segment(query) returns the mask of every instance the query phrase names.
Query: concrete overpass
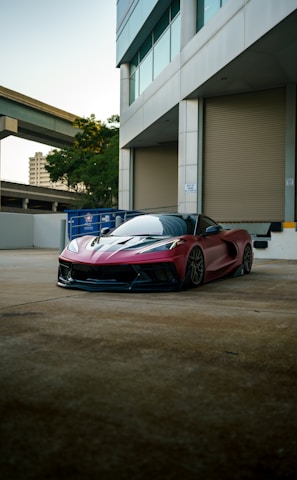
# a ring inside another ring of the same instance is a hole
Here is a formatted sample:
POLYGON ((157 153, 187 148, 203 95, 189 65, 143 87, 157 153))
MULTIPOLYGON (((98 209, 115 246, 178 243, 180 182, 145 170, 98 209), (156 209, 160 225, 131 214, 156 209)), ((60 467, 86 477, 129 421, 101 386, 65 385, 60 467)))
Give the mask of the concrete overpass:
POLYGON ((77 203, 79 194, 65 190, 60 190, 52 188, 48 188, 12 182, 2 181, 0 196, 1 194, 0 212, 11 213, 36 214, 37 213, 52 213, 63 212, 67 209, 73 209, 77 203))
MULTIPOLYGON (((73 122, 78 116, 64 111, 14 91, 0 86, 0 140, 11 135, 28 140, 34 141, 58 148, 64 148, 73 144, 75 135, 80 131, 73 127, 73 122)), ((73 205, 77 197, 76 193, 3 181, 0 180, 0 208, 1 212, 38 213, 62 212, 73 205)))
POLYGON ((64 111, 19 93, 1 86, 0 87, 0 140, 11 135, 21 138, 41 143, 58 148, 63 148, 72 145, 78 130, 73 127, 73 122, 78 116, 64 111))

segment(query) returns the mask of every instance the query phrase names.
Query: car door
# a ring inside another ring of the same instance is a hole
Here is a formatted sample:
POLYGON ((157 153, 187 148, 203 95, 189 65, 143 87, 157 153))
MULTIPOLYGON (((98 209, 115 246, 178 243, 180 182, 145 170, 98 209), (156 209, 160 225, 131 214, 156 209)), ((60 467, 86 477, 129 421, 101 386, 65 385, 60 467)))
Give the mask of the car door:
POLYGON ((224 230, 212 220, 204 216, 200 217, 198 226, 199 244, 203 250, 205 263, 205 282, 223 276, 225 271, 233 260, 230 256, 228 245, 223 239, 224 235, 224 230), (211 232, 207 232, 208 227, 214 227, 211 232))

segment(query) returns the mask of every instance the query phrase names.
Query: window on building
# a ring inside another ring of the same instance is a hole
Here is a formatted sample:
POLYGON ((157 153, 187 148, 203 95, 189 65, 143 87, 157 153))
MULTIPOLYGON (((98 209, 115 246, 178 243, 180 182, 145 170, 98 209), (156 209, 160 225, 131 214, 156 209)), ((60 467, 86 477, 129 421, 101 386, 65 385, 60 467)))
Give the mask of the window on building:
POLYGON ((180 0, 173 0, 168 9, 167 9, 130 63, 130 105, 172 60, 180 52, 180 0))
POLYGON ((217 12, 228 0, 197 0, 197 32, 214 16, 217 12))
POLYGON ((168 28, 163 35, 159 39, 154 48, 154 56, 153 73, 155 79, 158 75, 170 62, 170 31, 168 28))
POLYGON ((153 78, 153 53, 154 52, 150 51, 140 64, 139 67, 139 89, 140 93, 152 82, 153 78))

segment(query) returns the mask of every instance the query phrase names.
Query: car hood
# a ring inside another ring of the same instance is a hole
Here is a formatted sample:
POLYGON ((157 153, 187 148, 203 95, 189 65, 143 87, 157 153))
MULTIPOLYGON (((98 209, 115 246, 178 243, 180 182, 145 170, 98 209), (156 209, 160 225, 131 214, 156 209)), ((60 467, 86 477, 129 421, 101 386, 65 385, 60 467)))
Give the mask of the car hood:
POLYGON ((132 249, 143 248, 150 245, 159 243, 163 244, 165 239, 167 243, 169 237, 151 236, 145 236, 131 236, 119 237, 115 236, 101 237, 97 237, 92 239, 86 243, 85 248, 90 251, 104 251, 115 252, 121 250, 128 249, 132 249))
POLYGON ((101 257, 104 261, 111 260, 115 257, 118 258, 123 255, 125 257, 143 253, 148 253, 153 249, 160 250, 160 251, 168 249, 171 243, 175 241, 177 237, 142 235, 140 236, 131 236, 119 237, 115 236, 97 237, 93 237, 87 236, 78 238, 70 243, 70 250, 67 246, 62 255, 65 258, 74 258, 79 261, 98 261, 101 257), (74 241, 79 249, 74 254, 71 245, 74 241))

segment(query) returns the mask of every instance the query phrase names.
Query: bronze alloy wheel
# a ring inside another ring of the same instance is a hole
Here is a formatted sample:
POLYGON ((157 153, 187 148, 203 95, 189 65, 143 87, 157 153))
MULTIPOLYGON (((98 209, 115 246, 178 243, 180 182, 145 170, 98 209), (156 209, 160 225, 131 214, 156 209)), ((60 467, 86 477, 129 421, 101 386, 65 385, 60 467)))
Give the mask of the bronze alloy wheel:
POLYGON ((188 258, 186 273, 185 284, 185 288, 197 287, 203 283, 205 267, 204 264, 204 259, 202 251, 197 245, 191 251, 188 258))
POLYGON ((251 272, 252 266, 253 261, 252 248, 250 244, 247 244, 245 247, 243 255, 243 260, 244 272, 247 274, 251 272))

